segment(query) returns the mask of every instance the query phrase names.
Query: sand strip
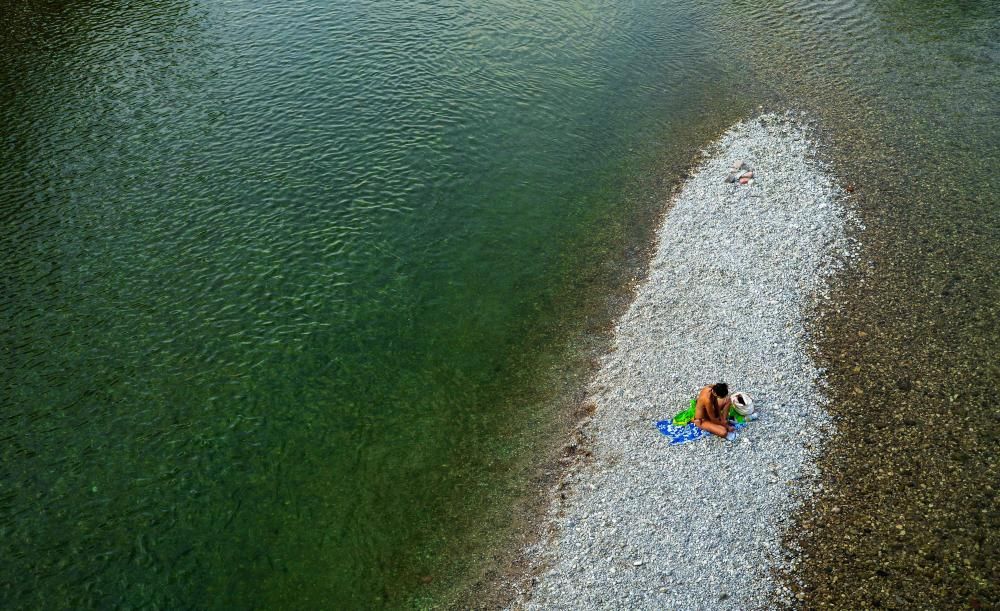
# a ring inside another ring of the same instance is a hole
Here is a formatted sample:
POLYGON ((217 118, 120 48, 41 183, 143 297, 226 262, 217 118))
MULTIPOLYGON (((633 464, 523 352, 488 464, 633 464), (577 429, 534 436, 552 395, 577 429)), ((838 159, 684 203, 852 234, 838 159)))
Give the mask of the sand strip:
POLYGON ((657 235, 658 242, 647 277, 617 328, 612 347, 590 389, 596 411, 582 429, 593 458, 571 466, 550 510, 550 538, 530 553, 538 574, 529 599, 518 603, 528 608, 753 609, 790 597, 772 576, 772 570, 795 562, 794 553, 780 546, 793 510, 819 486, 812 461, 833 427, 824 405, 822 374, 811 361, 806 322, 825 289, 827 276, 855 255, 844 233, 849 217, 842 203, 844 195, 815 157, 815 145, 797 116, 768 114, 736 125, 715 143, 672 202, 657 235), (762 415, 732 443, 712 438, 673 447, 656 431, 655 421, 673 416, 703 384, 720 380, 752 395, 762 415), (724 182, 732 162, 743 159, 756 174, 750 186, 724 182))

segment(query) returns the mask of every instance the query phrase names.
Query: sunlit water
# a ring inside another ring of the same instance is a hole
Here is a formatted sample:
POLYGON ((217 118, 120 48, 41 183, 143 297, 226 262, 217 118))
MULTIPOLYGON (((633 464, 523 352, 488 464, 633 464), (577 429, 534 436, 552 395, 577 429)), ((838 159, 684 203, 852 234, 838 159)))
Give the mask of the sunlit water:
POLYGON ((580 345, 612 315, 606 296, 620 293, 676 172, 721 127, 774 100, 817 106, 824 90, 905 114, 913 49, 942 44, 955 61, 926 62, 933 75, 919 74, 937 118, 923 133, 932 143, 951 142, 936 129, 942 123, 969 132, 955 152, 972 160, 996 151, 993 140, 973 136, 996 128, 996 15, 981 10, 964 23, 949 15, 923 41, 901 32, 909 10, 872 8, 864 3, 781 5, 697 2, 188 2, 120 3, 105 0, 58 5, 31 1, 0 9, 0 258, 0 364, 4 372, 0 426, 0 599, 14 606, 345 607, 416 604, 464 583, 479 554, 504 543, 505 510, 521 495, 544 446, 559 432, 560 399, 581 384, 580 345), (873 79, 872 69, 895 61, 900 70, 873 79))

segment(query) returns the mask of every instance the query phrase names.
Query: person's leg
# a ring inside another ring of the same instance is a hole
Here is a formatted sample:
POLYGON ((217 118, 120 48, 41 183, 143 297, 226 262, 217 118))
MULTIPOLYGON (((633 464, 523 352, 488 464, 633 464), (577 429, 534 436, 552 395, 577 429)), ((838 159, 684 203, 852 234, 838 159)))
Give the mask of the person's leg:
POLYGON ((727 433, 729 432, 726 426, 702 420, 696 420, 695 423, 697 427, 721 437, 726 437, 727 433))

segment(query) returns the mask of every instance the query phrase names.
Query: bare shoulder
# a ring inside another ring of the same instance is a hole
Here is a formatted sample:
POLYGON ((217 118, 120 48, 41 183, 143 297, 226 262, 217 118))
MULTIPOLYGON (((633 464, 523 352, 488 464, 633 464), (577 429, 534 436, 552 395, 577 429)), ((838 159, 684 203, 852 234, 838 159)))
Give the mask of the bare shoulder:
POLYGON ((707 408, 710 404, 711 394, 711 390, 710 386, 704 386, 699 392, 697 396, 696 402, 696 406, 700 408, 707 408))

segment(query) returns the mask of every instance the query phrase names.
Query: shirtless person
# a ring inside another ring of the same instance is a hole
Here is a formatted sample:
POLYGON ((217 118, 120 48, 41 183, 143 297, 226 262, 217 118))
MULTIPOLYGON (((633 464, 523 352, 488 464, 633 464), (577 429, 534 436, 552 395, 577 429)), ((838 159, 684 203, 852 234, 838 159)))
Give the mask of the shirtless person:
POLYGON ((735 429, 728 421, 729 408, 731 403, 727 383, 720 382, 713 385, 705 386, 699 393, 696 403, 694 423, 697 427, 729 440, 735 439, 735 429))

